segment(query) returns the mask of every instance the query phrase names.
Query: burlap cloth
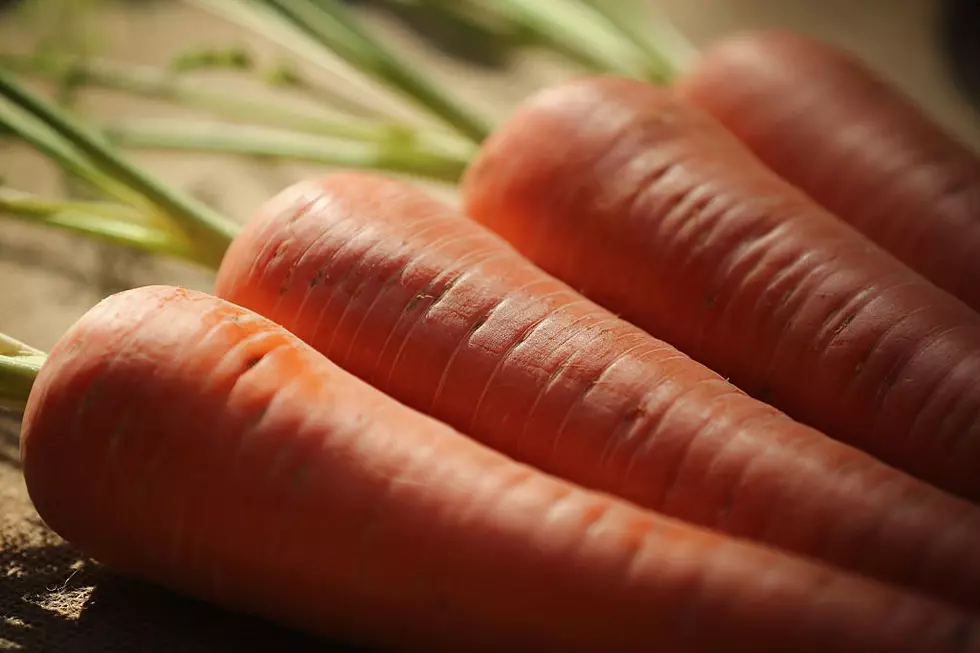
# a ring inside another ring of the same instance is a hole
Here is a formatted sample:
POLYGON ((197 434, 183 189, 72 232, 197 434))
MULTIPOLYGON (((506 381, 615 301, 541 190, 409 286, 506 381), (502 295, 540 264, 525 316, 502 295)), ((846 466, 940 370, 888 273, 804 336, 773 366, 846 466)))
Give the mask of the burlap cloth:
MULTIPOLYGON (((229 613, 117 575, 80 555, 43 525, 30 503, 19 468, 17 418, 0 415, 0 650, 67 653, 314 651, 345 651, 353 649, 307 638, 256 619, 229 613)), ((804 2, 749 0, 662 0, 667 9, 697 43, 744 25, 780 25, 807 31, 853 46, 919 97, 949 126, 968 141, 980 144, 980 131, 945 77, 928 31, 929 0, 804 2), (890 13, 892 22, 879 20, 883 9, 890 13)), ((69 324, 100 298, 117 290, 148 283, 174 283, 209 291, 212 274, 24 225, 0 221, 0 330, 48 349, 69 324)), ((457 34, 442 34, 438 42, 410 35, 405 22, 371 14, 371 19, 401 45, 412 44, 427 69, 498 120, 521 96, 561 74, 550 61, 537 59, 504 62, 480 55, 478 44, 457 34)), ((278 51, 223 22, 171 2, 134 2, 134 8, 112 8, 99 17, 98 30, 112 56, 143 63, 161 63, 181 47, 208 44, 247 44, 261 57, 278 51)), ((204 157, 184 157, 140 153, 136 159, 235 218, 245 220, 256 206, 287 184, 315 171, 309 167, 204 157)), ((0 177, 15 187, 43 193, 58 192, 58 179, 38 156, 0 144, 0 177)), ((106 121, 116 115, 168 116, 174 111, 98 92, 86 98, 84 109, 106 121)), ((0 13, 0 50, 30 48, 34 26, 0 13)), ((428 24, 426 33, 433 38, 435 28, 428 24)))

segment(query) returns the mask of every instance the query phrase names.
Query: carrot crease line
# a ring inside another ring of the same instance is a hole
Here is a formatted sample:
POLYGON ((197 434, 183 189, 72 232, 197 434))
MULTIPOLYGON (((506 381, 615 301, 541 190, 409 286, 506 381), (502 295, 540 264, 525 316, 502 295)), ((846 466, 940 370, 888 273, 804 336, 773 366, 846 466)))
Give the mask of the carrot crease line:
MULTIPOLYGON (((380 283, 379 290, 371 304, 365 311, 359 324, 351 337, 345 356, 348 360, 353 352, 364 326, 368 323, 370 316, 387 290, 404 278, 409 269, 416 264, 423 265, 425 254, 434 249, 428 245, 451 240, 454 234, 447 234, 429 243, 423 252, 414 252, 407 246, 398 252, 405 260, 390 274, 380 283)), ((412 238, 420 237, 438 229, 442 223, 436 215, 413 223, 416 228, 420 224, 427 225, 423 230, 412 233, 412 238)), ((421 293, 425 294, 431 288, 434 277, 425 287, 421 293)), ((396 326, 401 319, 401 315, 395 321, 396 326)), ((412 304, 413 297, 406 306, 412 304)), ((379 351, 379 356, 383 352, 379 351)), ((299 313, 302 314, 302 308, 299 313)))
MULTIPOLYGON (((631 401, 626 404, 632 407, 622 411, 622 416, 617 420, 617 424, 608 438, 600 454, 597 465, 601 468, 611 461, 620 448, 631 442, 634 442, 638 433, 647 431, 643 424, 649 419, 651 412, 650 407, 656 403, 653 396, 654 390, 647 388, 636 401, 631 401)), ((642 359, 658 351, 663 350, 663 346, 650 348, 634 358, 642 359)), ((603 373, 604 374, 620 362, 614 360, 603 373)), ((638 345, 632 348, 633 352, 642 345, 638 345)), ((624 358, 631 354, 627 353, 620 358, 624 358)), ((669 359, 660 359, 660 363, 669 359)), ((684 355, 679 357, 687 359, 684 355)))
POLYGON ((772 385, 773 375, 780 363, 796 358, 787 354, 787 348, 792 348, 798 341, 793 339, 798 332, 797 323, 802 317, 809 302, 818 301, 825 298, 813 288, 818 289, 840 270, 833 265, 835 258, 823 260, 816 265, 809 265, 802 256, 781 271, 770 283, 764 292, 768 292, 787 279, 791 287, 783 292, 777 304, 770 310, 774 312, 787 309, 790 313, 779 321, 784 325, 777 333, 768 358, 757 381, 763 384, 772 385), (803 276, 799 275, 798 268, 804 268, 803 276))
MULTIPOLYGON (((507 365, 511 358, 535 330, 555 315, 555 311, 549 311, 522 329, 517 338, 499 355, 492 371, 486 381, 473 409, 469 430, 473 431, 478 420, 484 402, 493 384, 501 370, 507 365)), ((528 284, 523 287, 510 292, 487 313, 484 324, 492 320, 502 306, 516 295, 527 290, 532 284, 528 284)), ((534 298, 542 304, 547 298, 564 294, 565 290, 561 289, 534 298)), ((465 340, 461 341, 461 345, 471 346, 476 332, 475 331, 468 334, 465 340)))
MULTIPOLYGON (((376 251, 386 252, 390 247, 392 242, 398 240, 398 234, 388 234, 387 237, 376 239, 363 250, 352 266, 352 274, 355 279, 360 278, 349 300, 344 303, 343 309, 339 315, 331 318, 333 324, 330 337, 323 351, 335 355, 334 347, 340 334, 341 327, 346 319, 355 303, 354 297, 358 297, 365 288, 376 288, 377 290, 372 301, 372 306, 378 298, 384 285, 377 284, 377 280, 373 277, 373 269, 378 263, 372 259, 376 251)), ((334 299, 332 293, 328 303, 334 299)), ((334 289, 339 288, 341 284, 337 284, 334 289)), ((400 270, 405 266, 399 266, 400 270)))
MULTIPOLYGON (((365 327, 370 321, 371 315, 381 303, 386 295, 393 287, 397 286, 414 260, 408 253, 401 253, 401 262, 377 286, 377 291, 371 302, 365 310, 349 339, 348 345, 343 357, 338 356, 338 360, 349 360, 356 350, 362 333, 365 327)), ((346 315, 348 305, 338 323, 341 323, 346 315)), ((332 344, 325 350, 332 351, 332 344)), ((298 314, 303 314, 301 309, 298 314)))
MULTIPOLYGON (((476 249, 463 255, 456 260, 454 265, 443 269, 433 278, 428 286, 427 290, 433 287, 440 281, 447 278, 452 281, 452 287, 460 283, 464 278, 479 271, 479 266, 498 259, 505 258, 510 253, 485 249, 476 249)), ((395 357, 388 369, 388 374, 383 387, 391 387, 395 372, 407 346, 412 337, 430 315, 433 309, 446 297, 448 289, 445 289, 428 305, 422 315, 412 322, 402 339, 396 352, 395 357)), ((383 360, 384 354, 402 321, 407 318, 415 304, 409 302, 396 321, 383 346, 379 358, 379 362, 383 360)))
POLYGON ((580 393, 569 407, 560 423, 555 435, 553 456, 557 451, 559 442, 564 435, 569 420, 576 409, 587 400, 589 394, 604 381, 607 375, 611 373, 613 369, 632 355, 638 349, 646 343, 640 343, 618 354, 616 358, 603 365, 601 369, 588 381, 582 384, 580 393))
MULTIPOLYGON (((649 392, 660 390, 667 392, 669 400, 660 400, 660 410, 647 412, 640 446, 635 450, 630 458, 623 475, 622 487, 630 487, 636 468, 637 462, 658 447, 659 441, 663 436, 661 432, 665 424, 669 423, 672 413, 683 408, 682 399, 692 388, 685 388, 679 393, 665 386, 670 382, 662 379, 649 392)), ((667 487, 661 497, 649 505, 661 508, 665 507, 678 477, 681 460, 677 460, 668 469, 667 487)), ((681 459, 685 456, 693 445, 700 428, 687 438, 682 445, 681 459)), ((702 424, 712 417, 708 415, 701 415, 702 424)))
MULTIPOLYGON (((330 284, 330 292, 321 300, 321 308, 309 334, 308 342, 317 342, 330 305, 337 295, 338 289, 343 286, 357 264, 356 260, 350 262, 330 284)), ((364 246, 358 241, 367 233, 376 228, 370 224, 361 224, 348 234, 346 238, 334 251, 324 258, 318 268, 325 270, 337 271, 332 267, 344 256, 356 251, 355 247, 364 246)), ((328 235, 324 232, 318 236, 316 246, 328 235)), ((309 289, 306 295, 312 295, 314 289, 309 289)), ((297 319, 301 314, 297 312, 297 319)), ((319 255, 324 252, 318 251, 319 255)))
MULTIPOLYGON (((308 257, 317 256, 317 265, 312 280, 307 284, 303 297, 293 315, 287 320, 286 316, 279 317, 280 304, 285 298, 281 292, 269 314, 269 318, 283 323, 298 324, 300 316, 304 315, 308 302, 325 280, 330 278, 330 267, 334 262, 342 249, 342 245, 331 251, 327 249, 321 249, 322 243, 335 236, 335 229, 340 225, 348 225, 350 221, 350 214, 344 219, 331 221, 320 230, 309 242, 294 260, 291 266, 294 270, 304 269, 308 262, 308 257), (319 258, 328 252, 330 254, 321 260, 319 258)), ((359 232, 356 228, 348 237, 347 242, 357 236, 359 232)), ((262 276, 268 275, 268 268, 262 271, 262 276)))
MULTIPOLYGON (((578 384, 575 397, 566 410, 552 439, 552 447, 546 460, 549 465, 558 454, 568 423, 573 413, 579 408, 593 388, 602 371, 587 380, 578 384)), ((545 388, 549 389, 558 382, 558 378, 570 368, 578 358, 585 356, 587 346, 574 351, 568 359, 558 375, 551 378, 545 388)))
POLYGON ((460 337, 449 358, 444 366, 437 383, 429 407, 428 412, 433 415, 436 412, 451 371, 455 364, 457 357, 470 346, 470 338, 473 333, 485 324, 498 305, 495 303, 477 317, 464 334, 460 337))
MULTIPOLYGON (((269 259, 269 251, 281 245, 282 240, 272 237, 279 227, 275 220, 270 220, 263 225, 264 229, 256 236, 262 239, 263 245, 257 254, 252 259, 248 271, 242 278, 249 279, 254 279, 258 266, 269 259)), ((325 200, 322 194, 318 194, 314 189, 308 190, 313 196, 300 201, 300 208, 295 208, 295 202, 291 224, 311 213, 317 205, 325 200)), ((272 200, 274 202, 283 198, 279 197, 272 200)))
MULTIPOLYGON (((892 336, 910 321, 927 312, 930 307, 920 307, 903 314, 876 335, 874 341, 866 348, 859 364, 859 368, 845 384, 842 392, 845 397, 855 393, 862 380, 860 372, 872 359, 877 357, 882 350, 891 344, 892 336)), ((876 301, 887 297, 886 292, 892 292, 897 288, 906 287, 913 284, 912 280, 892 286, 886 291, 879 290, 879 294, 875 297, 876 301)), ((870 440, 875 435, 878 425, 871 425, 870 440)), ((881 390, 880 383, 873 388, 876 397, 881 390)), ((872 303, 864 304, 865 309, 872 303)))
MULTIPOLYGON (((153 441, 159 445, 150 453, 149 459, 130 496, 129 510, 135 510, 141 502, 147 500, 152 485, 159 470, 173 453, 180 440, 174 438, 157 438, 153 441)), ((188 372, 191 366, 198 363, 197 352, 208 351, 214 340, 234 323, 219 319, 212 324, 191 343, 182 360, 178 357, 175 371, 175 378, 179 378, 188 372)), ((217 372, 227 360, 234 347, 213 365, 208 367, 199 381, 202 393, 208 393, 216 382, 217 372)), ((172 424, 178 424, 185 420, 194 408, 193 402, 182 402, 173 407, 167 414, 167 420, 172 424)), ((126 345, 118 345, 113 358, 124 356, 128 349, 126 345)), ((138 330, 134 328, 130 343, 139 337, 138 330)), ((196 317, 184 312, 180 317, 191 320, 196 317)), ((241 341, 235 347, 243 346, 241 341)), ((174 432, 182 432, 178 428, 174 432)))
MULTIPOLYGON (((112 370, 124 357, 125 352, 138 336, 138 332, 150 317, 148 313, 144 313, 136 319, 130 321, 128 328, 116 330, 114 334, 114 346, 103 359, 102 369, 106 371, 112 370)), ((102 377, 96 376, 89 388, 85 392, 85 399, 78 402, 72 415, 72 419, 68 429, 68 438, 73 440, 78 438, 82 419, 93 397, 91 385, 101 385, 102 377)), ((105 299, 90 311, 89 316, 93 317, 104 313, 106 309, 105 299)), ((77 358, 73 363, 78 364, 77 358)))
MULTIPOLYGON (((962 424, 957 424, 957 428, 949 429, 949 436, 952 440, 950 447, 950 453, 954 460, 959 460, 968 455, 970 460, 975 460, 978 440, 980 435, 980 404, 963 413, 962 424)), ((967 402, 967 397, 976 397, 975 391, 980 385, 980 378, 975 378, 972 386, 959 397, 955 406, 961 401, 967 402)), ((954 410, 948 414, 955 414, 954 410)), ((945 419, 942 426, 946 425, 945 419)))

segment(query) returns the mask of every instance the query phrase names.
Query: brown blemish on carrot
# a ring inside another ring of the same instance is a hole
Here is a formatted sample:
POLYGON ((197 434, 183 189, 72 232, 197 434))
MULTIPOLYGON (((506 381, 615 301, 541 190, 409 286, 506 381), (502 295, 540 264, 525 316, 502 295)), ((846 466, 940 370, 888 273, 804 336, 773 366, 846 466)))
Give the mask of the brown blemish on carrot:
POLYGON ((843 319, 833 331, 832 336, 834 338, 838 337, 854 320, 857 316, 854 314, 850 314, 843 319))
POLYGON ((323 280, 325 275, 325 271, 321 268, 316 271, 314 275, 309 282, 309 286, 311 289, 316 287, 323 280))
POLYGON ((244 367, 243 372, 249 371, 259 364, 263 360, 266 355, 266 352, 260 354, 249 357, 244 363, 244 367))
POLYGON ((276 249, 273 254, 270 260, 270 263, 277 261, 282 258, 285 253, 290 247, 290 242, 288 239, 281 242, 276 249))
POLYGON ((473 323, 470 327, 468 334, 471 335, 481 328, 488 320, 490 315, 488 311, 478 317, 473 323))
POLYGON ((899 369, 892 369, 887 372, 879 384, 874 399, 874 406, 881 407, 892 389, 899 380, 899 369))
POLYGON ((423 299, 432 297, 429 292, 435 283, 435 278, 433 278, 412 298, 406 306, 405 311, 406 312, 413 310, 423 299))

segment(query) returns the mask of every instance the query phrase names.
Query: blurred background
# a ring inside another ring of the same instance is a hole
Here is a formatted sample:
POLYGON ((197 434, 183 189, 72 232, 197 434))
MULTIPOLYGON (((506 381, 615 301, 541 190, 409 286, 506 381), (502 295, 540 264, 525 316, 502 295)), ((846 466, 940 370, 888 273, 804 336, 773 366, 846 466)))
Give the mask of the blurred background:
MULTIPOLYGON (((79 556, 42 526, 28 501, 18 467, 17 421, 0 418, 0 651, 182 651, 322 650, 323 646, 243 618, 231 616, 107 574, 79 556)), ((980 114, 974 104, 980 60, 980 2, 965 0, 650 0, 697 49, 739 29, 779 27, 812 35, 851 50, 912 97, 946 129, 980 151, 980 114)), ((179 0, 0 0, 0 54, 28 55, 51 48, 94 55, 130 65, 165 67, 193 49, 236 48, 272 69, 290 57, 288 52, 254 33, 179 0)), ((46 350, 73 321, 105 295, 136 285, 170 282, 209 291, 214 275, 207 271, 35 226, 0 219, 0 330, 46 350)), ((420 13, 410 0, 362 1, 349 3, 392 47, 410 54, 421 72, 440 82, 497 122, 520 101, 533 91, 576 72, 567 63, 539 51, 504 58, 486 40, 420 13)), ((274 162, 259 158, 135 150, 132 159, 238 221, 244 221, 263 202, 290 183, 326 169, 320 165, 274 162)), ((74 111, 102 125, 189 115, 184 109, 115 92, 88 89, 73 102, 74 111)), ((0 134, 0 180, 13 187, 47 196, 61 196, 71 190, 50 163, 0 134)), ((311 95, 218 72, 201 74, 208 87, 233 97, 240 91, 316 103, 311 95)), ((293 74, 314 76, 322 97, 330 95, 330 87, 364 97, 372 105, 386 101, 364 89, 354 90, 348 77, 298 65, 293 74)), ((426 184, 452 202, 452 186, 426 184)))

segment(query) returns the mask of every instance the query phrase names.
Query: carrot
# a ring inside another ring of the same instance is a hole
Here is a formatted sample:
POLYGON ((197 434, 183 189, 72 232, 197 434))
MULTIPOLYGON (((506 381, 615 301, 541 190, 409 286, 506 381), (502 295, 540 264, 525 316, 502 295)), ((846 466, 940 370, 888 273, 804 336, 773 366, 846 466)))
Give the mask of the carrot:
POLYGON ((342 367, 413 408, 432 415, 505 454, 572 481, 696 523, 831 561, 838 565, 933 592, 974 607, 980 606, 980 509, 951 498, 809 428, 739 391, 718 375, 591 302, 536 267, 495 234, 403 182, 354 173, 299 183, 272 200, 246 225, 224 258, 215 288, 219 296, 260 313, 287 328, 342 367))
POLYGON ((924 599, 647 513, 520 465, 401 405, 343 371, 275 324, 233 304, 191 291, 151 286, 118 294, 98 304, 63 336, 42 369, 29 399, 23 426, 23 467, 31 498, 48 525, 86 552, 116 569, 210 601, 332 637, 399 650, 534 651, 778 651, 945 652, 980 651, 978 621, 924 599))
POLYGON ((496 230, 543 268, 734 381, 752 395, 770 401, 794 417, 931 482, 975 500, 980 497, 980 316, 925 280, 759 163, 749 150, 709 116, 666 91, 636 81, 603 76, 556 86, 530 98, 488 142, 467 173, 464 192, 469 215, 496 230))
POLYGON ((717 118, 771 168, 943 288, 980 311, 980 159, 927 118, 903 93, 888 85, 855 57, 806 37, 777 31, 753 33, 724 40, 710 49, 677 85, 682 94, 717 118))

